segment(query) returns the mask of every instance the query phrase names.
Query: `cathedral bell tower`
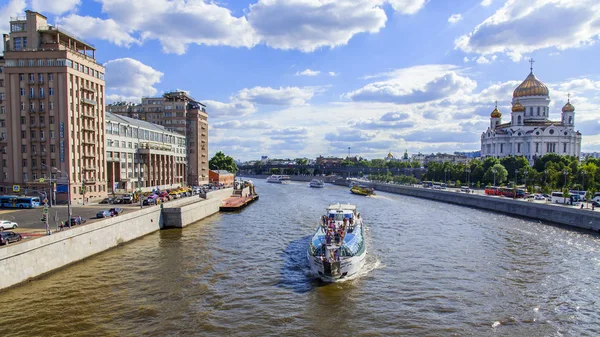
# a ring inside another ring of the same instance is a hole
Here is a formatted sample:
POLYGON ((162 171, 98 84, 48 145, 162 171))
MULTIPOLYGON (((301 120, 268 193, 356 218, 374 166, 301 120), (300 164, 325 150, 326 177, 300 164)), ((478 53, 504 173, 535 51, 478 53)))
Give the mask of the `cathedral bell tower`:
POLYGON ((496 105, 490 116, 490 129, 493 130, 499 125, 501 124, 501 121, 502 115, 498 109, 497 106, 497 102, 496 100, 496 105))
POLYGON ((517 101, 512 107, 512 125, 517 126, 521 126, 524 124, 525 114, 525 108, 517 99, 517 101))
POLYGON ((570 93, 569 96, 568 101, 562 109, 562 121, 565 126, 573 127, 574 125, 574 117, 575 110, 574 106, 570 103, 570 93))

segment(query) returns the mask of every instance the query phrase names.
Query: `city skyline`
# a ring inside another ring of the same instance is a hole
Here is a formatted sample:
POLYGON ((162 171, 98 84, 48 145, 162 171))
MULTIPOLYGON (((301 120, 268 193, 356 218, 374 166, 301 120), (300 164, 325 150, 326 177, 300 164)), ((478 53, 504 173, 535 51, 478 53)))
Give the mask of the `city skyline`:
POLYGON ((582 152, 600 151, 600 128, 596 114, 600 107, 600 66, 593 61, 600 51, 597 43, 599 35, 600 4, 591 0, 572 3, 568 1, 480 0, 449 4, 422 0, 337 1, 291 0, 232 1, 225 3, 156 0, 142 1, 103 0, 93 1, 68 0, 57 2, 11 0, 0 8, 0 31, 8 32, 9 17, 20 15, 27 9, 43 12, 51 23, 73 32, 96 46, 98 61, 106 66, 106 101, 137 101, 144 96, 157 96, 172 90, 184 90, 207 106, 210 128, 209 157, 218 151, 244 161, 266 156, 284 158, 334 156, 358 155, 368 158, 383 158, 390 150, 396 157, 404 153, 430 153, 480 150, 480 134, 486 129, 496 100, 503 115, 510 115, 512 92, 529 74, 529 58, 534 58, 533 72, 550 89, 550 119, 557 120, 569 94, 576 111, 576 127, 583 135, 582 152))

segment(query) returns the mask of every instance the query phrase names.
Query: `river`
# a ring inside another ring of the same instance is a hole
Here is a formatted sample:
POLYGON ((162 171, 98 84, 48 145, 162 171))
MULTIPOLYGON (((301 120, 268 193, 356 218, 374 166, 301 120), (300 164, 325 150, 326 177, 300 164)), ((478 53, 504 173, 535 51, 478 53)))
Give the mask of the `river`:
POLYGON ((268 184, 261 180, 255 183, 261 199, 239 213, 221 213, 184 228, 159 231, 0 294, 0 326, 4 336, 259 336, 328 336, 332 335, 357 336, 600 336, 600 241, 597 235, 464 207, 380 192, 375 198, 350 195, 348 188, 330 185, 320 189, 310 189, 307 183, 293 182, 288 185, 268 184), (309 276, 306 255, 308 241, 327 203, 355 202, 367 225, 368 260, 364 273, 353 281, 327 285, 309 276))

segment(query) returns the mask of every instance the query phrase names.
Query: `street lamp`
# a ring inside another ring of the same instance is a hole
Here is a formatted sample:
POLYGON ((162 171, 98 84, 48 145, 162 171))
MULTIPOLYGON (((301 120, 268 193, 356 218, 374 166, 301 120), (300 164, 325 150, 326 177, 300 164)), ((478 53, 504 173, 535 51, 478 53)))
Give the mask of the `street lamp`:
POLYGON ((525 187, 525 191, 527 191, 527 180, 528 170, 526 170, 524 171, 525 187))
POLYGON ((69 229, 71 226, 71 218, 72 214, 71 209, 71 189, 70 180, 71 180, 68 174, 66 174, 63 172, 55 167, 51 167, 57 173, 65 174, 65 175, 67 179, 67 197, 68 219, 67 221, 69 229))
POLYGON ((569 172, 569 171, 565 169, 563 172, 564 178, 565 176, 564 188, 567 188, 567 176, 569 172))
POLYGON ((497 169, 493 168, 495 169, 492 170, 494 178, 493 179, 494 183, 493 184, 494 188, 496 185, 495 183, 496 179, 497 169))
POLYGON ((466 174, 467 186, 471 187, 470 186, 470 182, 469 178, 471 170, 469 169, 471 168, 466 168, 465 170, 466 174))
POLYGON ((447 169, 446 167, 444 171, 445 173, 445 177, 444 181, 445 179, 445 184, 447 184, 447 174, 449 171, 448 167, 447 169))
POLYGON ((585 170, 582 170, 581 172, 583 181, 582 184, 582 188, 584 192, 585 190, 585 177, 587 173, 585 170))

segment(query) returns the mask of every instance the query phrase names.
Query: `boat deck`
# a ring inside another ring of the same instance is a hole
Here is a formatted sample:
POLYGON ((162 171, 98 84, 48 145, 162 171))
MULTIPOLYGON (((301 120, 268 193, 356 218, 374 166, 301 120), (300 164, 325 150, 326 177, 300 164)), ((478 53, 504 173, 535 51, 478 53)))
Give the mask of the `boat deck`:
POLYGON ((241 209, 259 198, 257 194, 253 195, 245 196, 232 196, 224 200, 223 201, 220 207, 220 211, 235 211, 241 209))

